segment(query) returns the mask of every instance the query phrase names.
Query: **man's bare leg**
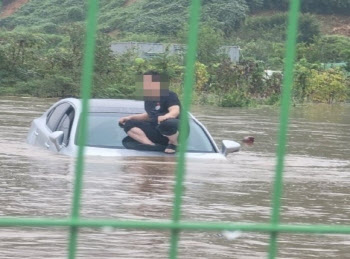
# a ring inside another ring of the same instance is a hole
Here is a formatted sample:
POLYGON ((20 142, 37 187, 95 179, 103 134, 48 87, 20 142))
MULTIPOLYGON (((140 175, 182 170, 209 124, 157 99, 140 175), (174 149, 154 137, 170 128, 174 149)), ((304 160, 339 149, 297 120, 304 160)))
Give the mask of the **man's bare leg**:
POLYGON ((127 132, 128 136, 129 136, 135 140, 143 144, 150 145, 155 145, 151 140, 150 141, 144 132, 140 129, 140 128, 134 127, 127 132))
MULTIPOLYGON (((178 145, 178 138, 179 132, 176 132, 176 133, 170 136, 166 136, 169 140, 168 144, 172 144, 176 146, 178 145)), ((173 153, 177 150, 171 149, 166 148, 164 152, 167 153, 173 153)))

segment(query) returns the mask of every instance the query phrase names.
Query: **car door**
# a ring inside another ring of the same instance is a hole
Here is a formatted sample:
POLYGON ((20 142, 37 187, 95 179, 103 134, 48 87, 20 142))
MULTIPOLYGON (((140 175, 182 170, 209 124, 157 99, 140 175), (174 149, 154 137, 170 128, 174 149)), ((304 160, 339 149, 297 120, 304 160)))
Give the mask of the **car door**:
POLYGON ((59 125, 62 120, 65 116, 68 110, 74 109, 70 103, 64 102, 65 103, 60 103, 54 107, 48 112, 44 122, 38 128, 36 132, 37 133, 37 137, 34 145, 38 145, 50 150, 57 151, 57 150, 54 144, 50 141, 49 137, 51 133, 57 131, 59 125))
POLYGON ((71 129, 73 124, 75 113, 75 111, 73 107, 71 105, 71 107, 67 109, 67 110, 62 117, 57 127, 56 131, 61 131, 63 132, 63 136, 62 143, 59 143, 63 146, 61 147, 64 148, 68 146, 70 141, 70 137, 71 129))

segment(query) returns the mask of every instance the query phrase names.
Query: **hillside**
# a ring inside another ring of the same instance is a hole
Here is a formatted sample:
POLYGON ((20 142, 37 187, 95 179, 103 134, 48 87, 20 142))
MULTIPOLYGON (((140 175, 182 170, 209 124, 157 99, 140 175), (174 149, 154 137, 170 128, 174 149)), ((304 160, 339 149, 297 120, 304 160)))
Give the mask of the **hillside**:
MULTIPOLYGON (((282 70, 284 65, 287 18, 286 6, 287 0, 202 0, 201 23, 199 33, 194 100, 201 103, 230 107, 253 106, 257 104, 274 104, 279 102, 282 80, 281 74, 266 78, 264 70, 282 70), (217 51, 222 45, 233 45, 240 46, 240 61, 236 64, 217 51)), ((78 96, 82 68, 86 11, 87 0, 3 0, 0 3, 1 12, 0 23, 0 95, 26 95, 44 97, 78 96)), ((130 98, 134 96, 135 75, 150 70, 155 70, 170 76, 172 89, 181 95, 184 69, 183 59, 181 55, 172 56, 167 53, 148 59, 144 59, 131 52, 123 55, 114 55, 110 47, 111 41, 136 41, 186 43, 188 33, 188 0, 100 0, 100 6, 96 47, 96 64, 94 72, 94 86, 92 96, 98 98, 130 98)), ((343 15, 350 13, 350 0, 309 0, 303 2, 299 25, 295 78, 293 93, 293 100, 300 103, 307 101, 332 103, 350 100, 350 58, 349 15, 343 15), (327 69, 335 63, 343 68, 339 69, 327 69)))
MULTIPOLYGON (((172 36, 176 35, 183 27, 187 21, 188 0, 116 0, 112 1, 104 0, 100 0, 100 10, 99 25, 101 30, 113 36, 119 35, 121 31, 140 34, 147 33, 172 36)), ((42 27, 48 24, 53 24, 57 25, 69 22, 76 22, 83 21, 85 17, 86 1, 82 0, 3 0, 0 16, 0 26, 10 29, 18 27, 42 27)), ((221 0, 215 1, 204 0, 202 8, 202 21, 211 23, 214 27, 223 31, 227 37, 240 26, 246 17, 253 16, 267 15, 283 11, 286 0, 282 0, 277 3, 273 0, 221 0), (272 6, 276 6, 274 11, 268 11, 272 6), (259 13, 255 10, 265 10, 259 13)), ((326 3, 335 3, 326 7, 322 7, 322 3, 313 6, 313 3, 318 1, 309 1, 309 5, 302 8, 307 11, 313 10, 318 13, 324 9, 325 14, 318 14, 316 16, 320 23, 322 34, 334 34, 350 36, 350 16, 341 14, 348 9, 350 13, 350 0, 343 0, 342 6, 338 6, 340 1, 330 0, 326 3), (326 14, 332 9, 333 14, 326 14)))

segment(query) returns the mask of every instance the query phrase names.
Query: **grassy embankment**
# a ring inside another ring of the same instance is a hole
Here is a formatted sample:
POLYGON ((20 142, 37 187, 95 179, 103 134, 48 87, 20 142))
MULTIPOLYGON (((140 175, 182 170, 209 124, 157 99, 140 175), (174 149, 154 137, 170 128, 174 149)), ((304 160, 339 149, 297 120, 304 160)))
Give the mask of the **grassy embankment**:
MULTIPOLYGON (((264 70, 281 70, 283 66, 286 19, 286 15, 277 3, 273 9, 267 6, 276 0, 235 0, 229 1, 219 0, 214 2, 203 1, 200 36, 196 69, 196 81, 194 101, 223 106, 248 106, 258 104, 273 104, 279 101, 282 75, 277 73, 267 78, 264 70), (234 65, 216 51, 220 45, 238 45, 242 50, 240 63, 234 65), (254 10, 267 9, 261 13, 254 10)), ((0 95, 31 95, 45 97, 59 97, 78 94, 82 57, 85 10, 85 0, 4 0, 0 20, 0 95)), ((132 97, 134 90, 134 74, 153 69, 169 74, 172 88, 181 94, 184 65, 182 57, 161 56, 152 60, 144 60, 131 53, 121 56, 113 56, 109 48, 111 41, 134 41, 186 43, 187 1, 179 0, 169 2, 161 0, 126 0, 112 1, 102 0, 99 20, 100 30, 96 55, 96 67, 94 77, 93 97, 132 97)), ((301 16, 298 44, 298 57, 296 63, 296 77, 293 93, 293 99, 296 103, 309 102, 324 102, 329 103, 347 101, 350 95, 349 67, 330 69, 325 69, 324 63, 350 62, 350 18, 342 14, 335 1, 327 1, 327 11, 331 10, 334 14, 311 14, 306 13, 301 16)), ((318 13, 322 13, 324 7, 318 4, 312 7, 305 6, 318 13)))

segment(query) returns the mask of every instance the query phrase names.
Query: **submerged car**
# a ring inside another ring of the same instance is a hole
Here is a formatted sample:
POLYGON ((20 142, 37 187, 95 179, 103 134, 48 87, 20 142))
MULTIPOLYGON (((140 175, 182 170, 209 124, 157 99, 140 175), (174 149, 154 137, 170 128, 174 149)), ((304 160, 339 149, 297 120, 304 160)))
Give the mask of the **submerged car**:
MULTIPOLYGON (((127 135, 118 123, 120 118, 132 114, 144 113, 144 101, 114 99, 91 99, 89 103, 89 114, 85 155, 108 156, 172 156, 163 152, 133 150, 125 146, 125 140, 127 135)), ((80 99, 72 98, 67 98, 59 101, 53 105, 40 117, 33 120, 31 127, 27 136, 27 142, 32 145, 39 146, 60 154, 76 156, 78 147, 77 140, 79 135, 78 126, 82 111, 82 103, 80 99)), ((193 115, 189 113, 189 131, 187 152, 186 156, 202 158, 223 158, 229 153, 239 151, 240 147, 239 143, 227 140, 222 140, 222 150, 220 151, 208 131, 193 115)))

